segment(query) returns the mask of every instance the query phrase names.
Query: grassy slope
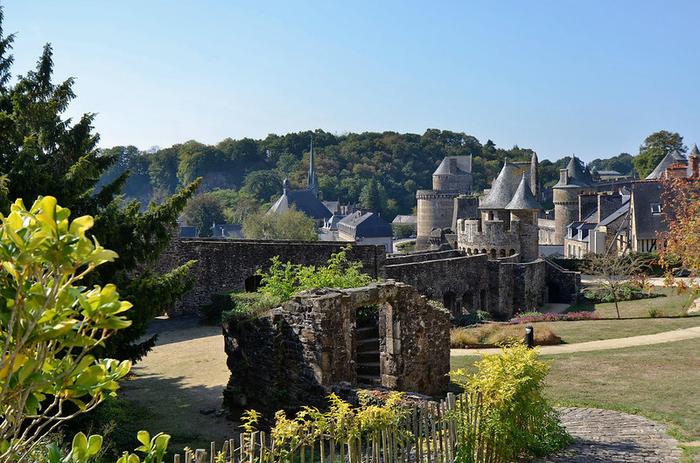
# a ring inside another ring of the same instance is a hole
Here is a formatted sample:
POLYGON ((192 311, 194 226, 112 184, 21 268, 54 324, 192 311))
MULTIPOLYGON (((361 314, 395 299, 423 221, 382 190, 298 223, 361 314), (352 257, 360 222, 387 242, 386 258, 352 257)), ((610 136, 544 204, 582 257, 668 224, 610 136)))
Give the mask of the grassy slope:
MULTIPOLYGON (((671 288, 654 288, 654 292, 666 296, 662 297, 630 301, 624 301, 619 303, 621 318, 642 317, 649 317, 649 309, 656 309, 658 312, 658 316, 679 316, 684 315, 693 297, 688 293, 678 295, 675 289, 671 288)), ((595 311, 598 316, 602 318, 616 318, 616 313, 614 303, 603 303, 593 304, 586 302, 582 302, 569 308, 566 312, 582 311, 595 311)))
MULTIPOLYGON (((700 339, 689 340, 643 347, 543 357, 551 362, 552 368, 546 382, 546 395, 559 405, 586 406, 613 409, 642 414, 656 420, 666 421, 672 425, 677 436, 683 439, 700 440, 700 398, 698 386, 700 382, 700 339)), ((452 368, 471 367, 476 357, 452 357, 452 368)))

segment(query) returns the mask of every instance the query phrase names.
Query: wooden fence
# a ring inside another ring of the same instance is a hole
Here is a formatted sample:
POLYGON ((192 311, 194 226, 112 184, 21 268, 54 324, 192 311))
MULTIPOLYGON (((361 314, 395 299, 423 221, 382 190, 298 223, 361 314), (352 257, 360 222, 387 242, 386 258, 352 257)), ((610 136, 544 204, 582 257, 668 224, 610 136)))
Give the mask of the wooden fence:
POLYGON ((209 449, 190 450, 174 456, 174 463, 410 463, 452 463, 456 457, 456 452, 460 452, 460 460, 465 462, 484 463, 495 461, 492 442, 480 432, 483 408, 479 394, 461 394, 456 396, 450 392, 444 400, 412 408, 399 426, 340 442, 326 436, 315 439, 312 444, 283 449, 275 448, 269 435, 264 432, 241 433, 220 444, 212 442, 209 449))

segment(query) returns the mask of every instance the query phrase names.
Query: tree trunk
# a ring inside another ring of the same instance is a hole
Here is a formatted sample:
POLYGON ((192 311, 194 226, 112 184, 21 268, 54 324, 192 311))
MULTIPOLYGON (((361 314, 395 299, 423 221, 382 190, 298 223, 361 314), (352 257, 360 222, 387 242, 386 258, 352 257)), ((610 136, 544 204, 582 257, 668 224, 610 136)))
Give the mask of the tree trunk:
POLYGON ((617 319, 619 319, 621 318, 619 309, 618 302, 617 298, 614 299, 617 316, 617 319))

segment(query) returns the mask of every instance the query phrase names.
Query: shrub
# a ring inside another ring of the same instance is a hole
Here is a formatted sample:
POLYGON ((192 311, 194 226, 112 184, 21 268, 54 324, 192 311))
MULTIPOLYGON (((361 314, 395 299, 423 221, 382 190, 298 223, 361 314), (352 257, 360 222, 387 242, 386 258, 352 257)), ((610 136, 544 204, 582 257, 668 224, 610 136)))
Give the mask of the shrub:
MULTIPOLYGON (((661 293, 656 293, 652 292, 647 278, 643 276, 637 276, 634 281, 627 282, 620 284, 617 293, 617 302, 659 297, 664 297, 665 295, 661 293)), ((615 297, 608 289, 598 286, 592 286, 583 290, 584 297, 591 302, 596 303, 608 303, 615 302, 615 297)))
POLYGON ((453 318, 453 324, 456 326, 469 326, 479 324, 493 320, 491 316, 488 312, 481 310, 477 310, 466 314, 462 314, 458 315, 453 318))
POLYGON ((368 284, 373 280, 370 276, 362 272, 362 264, 358 262, 349 262, 347 256, 350 246, 343 248, 338 252, 331 255, 326 266, 319 267, 313 266, 296 265, 289 262, 284 263, 276 256, 271 260, 272 264, 268 272, 257 272, 261 277, 261 286, 258 292, 285 302, 296 294, 308 290, 320 288, 348 288, 364 286, 368 284))
MULTIPOLYGON (((476 373, 470 374, 464 370, 451 371, 451 379, 467 391, 480 394, 484 409, 481 425, 482 438, 476 441, 457 439, 457 461, 473 461, 475 453, 480 450, 478 446, 487 446, 493 453, 492 462, 507 462, 518 461, 524 457, 541 456, 549 454, 566 445, 571 439, 560 424, 556 412, 546 401, 543 396, 544 381, 550 367, 538 358, 537 349, 529 349, 522 345, 516 344, 503 349, 500 354, 486 355, 476 363, 476 373)), ((457 426, 471 425, 471 421, 458 419, 457 426)), ((466 413, 470 412, 457 407, 457 413, 466 413)))
POLYGON ((61 423, 80 413, 93 409, 107 396, 113 395, 118 386, 117 381, 129 373, 131 362, 95 358, 94 353, 113 333, 131 325, 123 314, 131 308, 131 303, 121 300, 114 285, 84 287, 84 281, 98 266, 116 259, 116 253, 100 246, 97 241, 85 235, 94 223, 92 216, 81 216, 69 222, 70 210, 58 206, 55 198, 47 196, 38 199, 28 211, 20 199, 14 203, 8 216, 0 216, 0 259, 3 265, 0 274, 0 363, 0 461, 20 460, 61 423))
POLYGON ((653 307, 648 309, 648 316, 651 318, 656 318, 661 315, 660 314, 659 310, 657 308, 653 308, 653 307))
MULTIPOLYGON (((521 342, 524 338, 524 330, 522 326, 499 324, 492 323, 470 328, 453 328, 450 333, 450 341, 451 347, 456 348, 491 346, 501 345, 516 342, 521 342)), ((536 345, 556 345, 561 343, 561 338, 554 333, 547 325, 539 326, 534 331, 536 345)))
POLYGON ((594 312, 584 311, 577 311, 575 312, 571 312, 559 314, 560 313, 552 313, 526 312, 519 314, 514 318, 510 320, 510 323, 515 324, 520 324, 540 322, 567 321, 589 320, 598 319, 598 317, 594 312))
POLYGON ((282 304, 283 300, 281 298, 262 293, 240 292, 229 294, 229 304, 227 309, 223 313, 223 320, 228 321, 248 319, 254 318, 263 313, 282 304))

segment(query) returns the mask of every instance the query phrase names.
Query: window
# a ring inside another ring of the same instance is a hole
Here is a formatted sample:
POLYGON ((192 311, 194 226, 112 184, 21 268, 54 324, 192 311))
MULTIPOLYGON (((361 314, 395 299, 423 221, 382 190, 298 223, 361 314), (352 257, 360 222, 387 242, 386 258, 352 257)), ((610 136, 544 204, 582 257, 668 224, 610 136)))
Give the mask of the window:
POLYGON ((650 203, 651 213, 654 214, 658 214, 662 212, 661 204, 657 203, 650 203))

